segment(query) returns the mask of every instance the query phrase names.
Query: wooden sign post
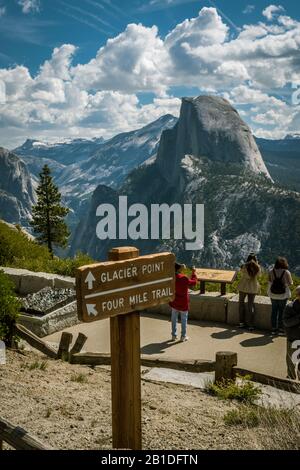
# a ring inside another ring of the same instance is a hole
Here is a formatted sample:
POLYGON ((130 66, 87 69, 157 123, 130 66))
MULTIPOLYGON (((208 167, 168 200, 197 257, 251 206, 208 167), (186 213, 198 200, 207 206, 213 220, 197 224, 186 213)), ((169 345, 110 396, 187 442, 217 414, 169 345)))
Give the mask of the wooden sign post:
POLYGON ((139 257, 139 250, 132 247, 113 248, 109 253, 109 261, 79 268, 76 275, 76 285, 79 320, 87 322, 110 318, 111 356, 112 419, 113 447, 117 448, 138 450, 142 448, 141 417, 141 387, 140 354, 140 318, 139 311, 156 305, 168 302, 174 298, 175 292, 175 273, 174 269, 175 257, 170 252, 139 257))

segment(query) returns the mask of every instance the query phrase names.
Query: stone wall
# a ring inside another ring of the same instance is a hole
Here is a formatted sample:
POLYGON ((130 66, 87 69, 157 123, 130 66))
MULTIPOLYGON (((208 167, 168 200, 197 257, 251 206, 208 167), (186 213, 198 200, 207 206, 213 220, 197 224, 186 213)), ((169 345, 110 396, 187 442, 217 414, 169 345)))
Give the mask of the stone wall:
MULTIPOLYGON (((37 292, 46 287, 57 288, 75 288, 75 278, 46 273, 32 272, 28 270, 0 267, 0 269, 6 273, 15 284, 16 293, 23 296, 37 292)), ((77 312, 77 307, 76 302, 73 302, 42 317, 37 317, 29 315, 23 314, 19 316, 18 322, 40 337, 43 337, 72 326, 79 323, 77 312)))
POLYGON ((26 295, 31 294, 37 292, 45 287, 58 288, 74 288, 75 284, 75 279, 71 277, 61 276, 54 274, 34 272, 22 269, 16 269, 12 268, 0 267, 0 270, 4 271, 10 278, 14 282, 15 286, 16 292, 21 295, 26 295))
POLYGON ((19 315, 18 322, 38 336, 41 337, 47 336, 58 331, 61 331, 67 328, 79 323, 77 312, 77 305, 75 301, 65 306, 40 318, 23 314, 19 315))
MULTIPOLYGON (((190 301, 189 318, 193 320, 204 321, 227 324, 233 326, 239 325, 239 296, 235 294, 228 294, 225 296, 221 296, 220 293, 214 292, 209 292, 201 296, 198 292, 190 292, 190 301)), ((255 303, 255 328, 263 330, 271 330, 271 302, 268 297, 260 296, 256 296, 255 303)), ((148 310, 149 313, 153 313, 170 316, 171 310, 168 305, 162 305, 148 310)))
MULTIPOLYGON (((264 330, 271 330, 271 302, 270 298, 262 296, 256 296, 255 301, 255 318, 254 322, 256 328, 264 330)), ((239 295, 233 296, 228 303, 227 318, 227 323, 230 325, 237 325, 239 322, 239 295)))

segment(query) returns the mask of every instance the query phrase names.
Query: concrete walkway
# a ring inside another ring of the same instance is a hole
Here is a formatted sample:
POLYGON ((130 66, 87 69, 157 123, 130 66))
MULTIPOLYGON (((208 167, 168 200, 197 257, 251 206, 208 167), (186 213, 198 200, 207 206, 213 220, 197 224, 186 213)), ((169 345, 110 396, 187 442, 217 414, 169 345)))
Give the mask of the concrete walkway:
MULTIPOLYGON (((243 368, 267 374, 285 378, 286 374, 285 356, 286 344, 286 339, 282 337, 272 338, 269 333, 256 331, 252 333, 230 327, 226 325, 190 321, 188 327, 189 341, 184 343, 170 341, 171 323, 167 317, 142 314, 141 319, 141 352, 153 358, 160 357, 166 357, 174 359, 197 359, 214 360, 217 351, 233 351, 238 353, 238 365, 243 368)), ((88 324, 80 324, 64 330, 73 333, 74 341, 80 331, 88 337, 84 350, 90 352, 96 352, 109 353, 110 349, 109 319, 88 324)), ((59 343, 61 332, 45 337, 45 340, 59 343)))

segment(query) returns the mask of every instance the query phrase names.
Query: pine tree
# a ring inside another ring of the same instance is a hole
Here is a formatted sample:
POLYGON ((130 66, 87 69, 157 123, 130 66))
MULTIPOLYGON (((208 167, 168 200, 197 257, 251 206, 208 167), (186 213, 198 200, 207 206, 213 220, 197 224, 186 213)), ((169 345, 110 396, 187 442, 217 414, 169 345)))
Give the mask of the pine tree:
POLYGON ((53 182, 50 168, 46 165, 45 165, 40 176, 40 183, 37 189, 37 194, 38 198, 37 203, 33 208, 32 214, 33 218, 31 225, 34 229, 34 232, 38 234, 37 239, 42 243, 46 244, 51 255, 53 258, 53 244, 65 248, 70 233, 64 219, 69 212, 69 209, 62 206, 61 203, 61 195, 58 189, 53 182))

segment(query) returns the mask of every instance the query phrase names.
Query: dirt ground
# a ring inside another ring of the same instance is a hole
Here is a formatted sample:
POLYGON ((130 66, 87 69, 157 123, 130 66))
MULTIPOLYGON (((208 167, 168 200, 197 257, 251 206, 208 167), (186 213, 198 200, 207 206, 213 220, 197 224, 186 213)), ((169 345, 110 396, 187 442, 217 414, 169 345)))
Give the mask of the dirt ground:
MULTIPOLYGON (((32 352, 24 352, 20 353, 7 351, 7 365, 0 365, 0 415, 14 424, 23 427, 42 441, 57 449, 111 449, 111 406, 110 373, 109 369, 70 365, 61 361, 50 360, 32 352), (47 361, 45 370, 35 368, 37 360, 39 365, 43 360, 47 361)), ((142 380, 142 424, 144 449, 244 449, 259 448, 256 439, 252 440, 247 429, 236 427, 227 427, 222 418, 227 411, 236 407, 233 403, 221 401, 198 390, 184 386, 170 384, 152 383, 142 380)))

